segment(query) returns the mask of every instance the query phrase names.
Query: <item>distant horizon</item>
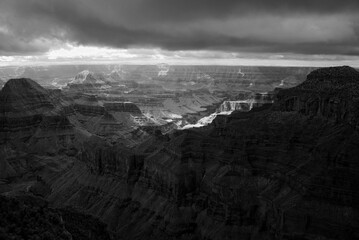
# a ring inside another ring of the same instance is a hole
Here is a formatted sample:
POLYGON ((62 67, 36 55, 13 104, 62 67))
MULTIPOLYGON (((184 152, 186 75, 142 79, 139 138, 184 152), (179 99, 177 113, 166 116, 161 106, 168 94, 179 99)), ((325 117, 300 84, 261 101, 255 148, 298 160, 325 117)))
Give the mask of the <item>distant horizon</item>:
POLYGON ((252 61, 245 62, 241 61, 237 63, 231 63, 221 60, 216 60, 201 62, 164 62, 166 61, 159 62, 130 62, 126 61, 122 62, 109 61, 91 62, 50 62, 20 63, 16 63, 0 64, 0 68, 32 67, 64 66, 68 66, 75 65, 80 66, 103 65, 144 66, 153 66, 163 64, 167 64, 171 66, 224 66, 233 67, 237 66, 256 67, 290 67, 301 68, 299 67, 318 68, 332 67, 343 66, 349 66, 356 69, 359 69, 359 63, 347 62, 349 61, 331 63, 333 62, 319 62, 315 63, 311 62, 306 63, 305 61, 289 61, 278 63, 271 63, 267 61, 267 63, 263 60, 251 59, 252 61))

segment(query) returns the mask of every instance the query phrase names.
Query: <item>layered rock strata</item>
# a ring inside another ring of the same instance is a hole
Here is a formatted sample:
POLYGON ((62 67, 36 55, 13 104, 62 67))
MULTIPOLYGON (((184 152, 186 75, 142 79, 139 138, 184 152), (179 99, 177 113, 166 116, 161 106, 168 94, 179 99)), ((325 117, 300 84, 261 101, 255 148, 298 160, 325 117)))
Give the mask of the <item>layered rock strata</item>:
POLYGON ((127 153, 118 147, 108 145, 89 148, 78 163, 62 177, 46 179, 54 190, 47 198, 56 205, 71 205, 97 216, 109 224, 110 228, 124 239, 292 239, 358 239, 359 211, 359 182, 358 173, 359 137, 356 127, 356 90, 359 85, 358 72, 348 67, 319 69, 310 74, 304 83, 293 89, 279 90, 274 106, 266 104, 247 112, 235 112, 228 116, 219 116, 207 127, 176 132, 165 138, 156 138, 144 143, 133 153, 127 153), (330 99, 335 99, 339 104, 333 106, 330 99), (312 99, 318 99, 317 105, 311 105, 312 99))

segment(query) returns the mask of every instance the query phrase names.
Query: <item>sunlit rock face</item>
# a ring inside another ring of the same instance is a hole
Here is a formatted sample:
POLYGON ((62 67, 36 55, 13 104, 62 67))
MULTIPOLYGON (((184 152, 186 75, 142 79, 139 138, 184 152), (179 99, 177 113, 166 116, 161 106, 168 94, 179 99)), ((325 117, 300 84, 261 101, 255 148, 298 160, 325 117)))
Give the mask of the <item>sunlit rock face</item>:
MULTIPOLYGON (((44 180, 53 190, 46 197, 55 206, 71 206, 98 217, 109 225, 110 229, 123 239, 322 239, 358 239, 359 178, 357 172, 359 149, 359 136, 355 124, 357 120, 355 104, 356 90, 359 85, 356 71, 349 68, 329 68, 313 72, 303 84, 293 89, 278 90, 274 104, 264 104, 249 111, 233 111, 232 115, 219 115, 207 127, 174 132, 166 136, 156 135, 129 151, 116 142, 104 142, 98 137, 87 142, 74 166, 62 174, 45 176, 44 180), (330 110, 309 112, 305 110, 313 95, 348 102, 343 107, 350 120, 323 113, 330 110), (352 100, 347 100, 347 95, 352 96, 352 100), (292 96, 299 100, 292 102, 292 96), (341 82, 348 77, 348 82, 341 82)), ((261 98, 257 96, 253 99, 272 99, 267 96, 261 98)))
POLYGON ((271 92, 267 93, 268 92, 261 93, 245 92, 241 92, 234 98, 237 100, 228 101, 224 101, 219 108, 218 111, 226 113, 226 112, 230 113, 234 111, 248 111, 252 109, 254 107, 259 107, 265 104, 272 103, 273 103, 274 99, 274 93, 271 92))
POLYGON ((254 101, 252 100, 245 100, 243 101, 224 101, 221 105, 219 111, 222 112, 231 112, 241 110, 248 111, 252 109, 254 101))

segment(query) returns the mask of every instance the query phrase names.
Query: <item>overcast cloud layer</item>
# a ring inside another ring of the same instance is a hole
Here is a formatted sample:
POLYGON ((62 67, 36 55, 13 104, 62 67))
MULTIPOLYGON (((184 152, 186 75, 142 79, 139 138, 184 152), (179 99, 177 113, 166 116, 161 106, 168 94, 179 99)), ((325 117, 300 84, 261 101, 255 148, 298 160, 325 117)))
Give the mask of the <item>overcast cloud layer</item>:
POLYGON ((46 0, 0 0, 0 56, 35 56, 70 44, 125 49, 160 49, 167 51, 195 50, 257 54, 280 54, 286 56, 297 54, 303 56, 323 55, 357 57, 359 53, 359 0, 207 0, 46 0))

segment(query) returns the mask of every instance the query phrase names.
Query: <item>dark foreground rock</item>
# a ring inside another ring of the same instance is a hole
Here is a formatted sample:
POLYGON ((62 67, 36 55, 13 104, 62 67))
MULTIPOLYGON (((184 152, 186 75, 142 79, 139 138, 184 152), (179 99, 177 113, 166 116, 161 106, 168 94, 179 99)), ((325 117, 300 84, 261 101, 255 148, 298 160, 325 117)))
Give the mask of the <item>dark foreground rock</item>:
POLYGON ((14 198, 7 198, 0 195, 0 239, 45 239, 51 240, 55 239, 62 240, 91 240, 112 240, 111 235, 107 232, 105 224, 90 216, 76 212, 70 209, 57 209, 49 208, 47 202, 40 199, 29 196, 25 196, 14 198))

